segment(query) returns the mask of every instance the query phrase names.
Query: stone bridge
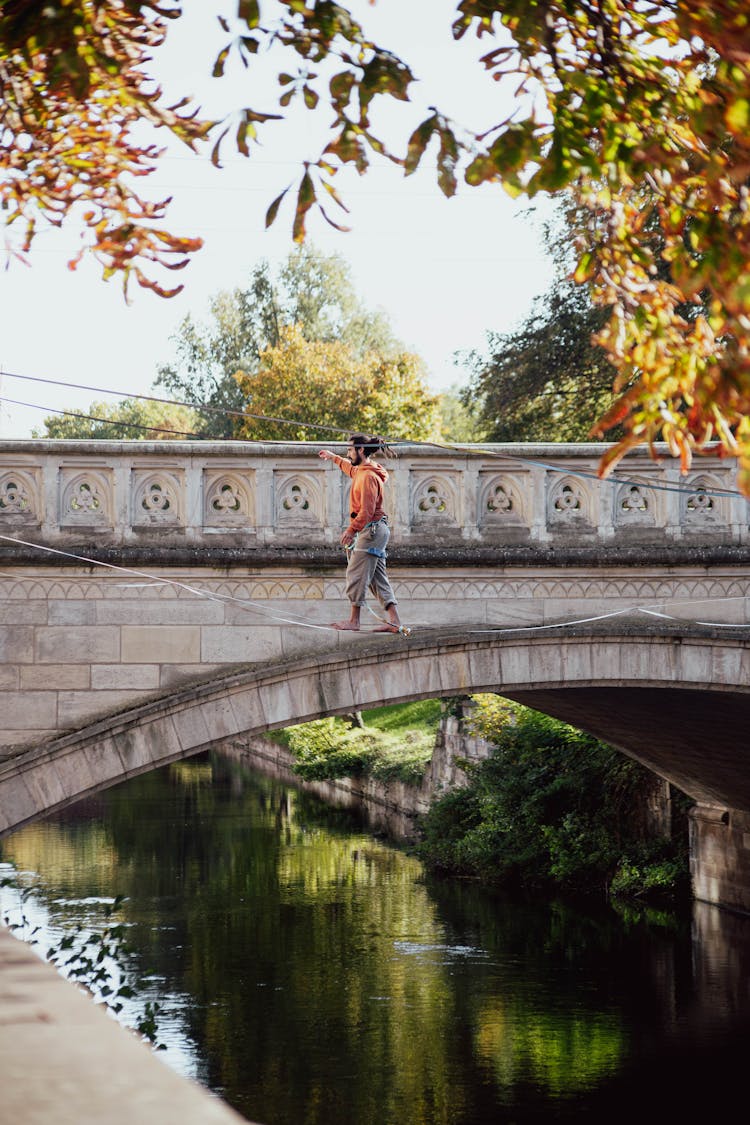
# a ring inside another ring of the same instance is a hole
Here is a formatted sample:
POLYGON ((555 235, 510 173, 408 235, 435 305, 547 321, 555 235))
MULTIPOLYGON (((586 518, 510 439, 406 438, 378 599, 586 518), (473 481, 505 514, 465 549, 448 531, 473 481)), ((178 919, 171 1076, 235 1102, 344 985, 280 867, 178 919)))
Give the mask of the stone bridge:
POLYGON ((408 699, 495 690, 603 736, 696 798, 692 844, 694 887, 697 897, 750 912, 750 762, 746 745, 750 664, 746 593, 750 568, 748 504, 734 489, 734 464, 707 456, 688 477, 680 477, 675 462, 631 454, 613 480, 596 480, 596 464, 605 446, 471 446, 460 452, 429 446, 402 446, 392 468, 387 500, 393 531, 388 566, 411 637, 339 635, 328 624, 347 611, 343 595, 344 559, 336 541, 347 511, 346 478, 305 444, 88 442, 33 441, 0 443, 0 744, 0 833, 102 787, 223 740, 332 713, 408 699))

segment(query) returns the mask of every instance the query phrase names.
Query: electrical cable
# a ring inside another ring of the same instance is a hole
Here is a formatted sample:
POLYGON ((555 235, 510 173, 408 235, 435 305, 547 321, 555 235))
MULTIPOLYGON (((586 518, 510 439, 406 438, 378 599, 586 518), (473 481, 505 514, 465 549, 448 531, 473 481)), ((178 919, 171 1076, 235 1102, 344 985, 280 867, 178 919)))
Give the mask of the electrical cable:
MULTIPOLYGON (((536 466, 577 479, 592 479, 601 483, 645 487, 653 491, 671 492, 692 495, 696 492, 695 486, 670 485, 639 481, 611 474, 604 478, 595 473, 564 467, 536 459, 494 450, 473 448, 459 443, 444 443, 420 440, 384 439, 389 446, 395 448, 402 445, 434 448, 444 452, 458 453, 467 456, 493 458, 536 466)), ((64 387, 88 390, 93 392, 187 407, 194 410, 300 427, 347 435, 349 430, 311 422, 243 412, 145 395, 117 391, 3 371, 3 376, 64 387)), ((700 495, 746 499, 738 490, 701 488, 700 495)), ((151 427, 137 423, 112 423, 162 432, 181 433, 157 427, 151 427)), ((63 414, 72 414, 70 412, 28 403, 16 404, 63 414)), ((103 422, 113 421, 89 415, 73 414, 72 416, 103 422)), ((182 436, 206 440, 203 435, 183 431, 182 436)), ((11 402, 17 401, 0 396, 0 401, 11 402)), ((238 439, 251 442, 253 439, 238 439)))
POLYGON ((109 419, 93 415, 34 404, 0 395, 0 402, 46 411, 57 414, 119 427, 123 429, 135 429, 172 434, 176 436, 192 438, 199 440, 204 440, 203 435, 190 431, 179 431, 165 427, 151 426, 144 423, 128 422, 121 420, 109 419))
MULTIPOLYGON (((337 434, 349 433, 345 428, 261 415, 252 414, 246 411, 238 411, 228 408, 215 407, 205 404, 199 404, 155 396, 126 392, 33 376, 24 375, 3 371, 3 375, 20 380, 36 382, 73 389, 86 390, 91 392, 170 405, 187 407, 197 412, 205 412, 238 418, 260 420, 323 430, 337 434)), ((41 406, 35 406, 39 409, 55 409, 41 406)), ((22 403, 19 405, 34 406, 36 404, 22 403)), ((57 409, 56 413, 69 413, 57 409)))

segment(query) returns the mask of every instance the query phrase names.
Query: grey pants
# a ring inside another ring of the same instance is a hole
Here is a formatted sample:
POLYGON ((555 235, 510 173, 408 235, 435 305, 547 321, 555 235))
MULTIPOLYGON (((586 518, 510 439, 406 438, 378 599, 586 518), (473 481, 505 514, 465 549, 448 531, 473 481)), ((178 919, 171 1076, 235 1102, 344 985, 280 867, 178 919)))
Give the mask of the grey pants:
POLYGON ((390 530, 384 519, 376 523, 368 526, 357 534, 353 546, 348 552, 348 562, 346 576, 346 595, 353 606, 364 606, 368 587, 384 609, 397 602, 386 572, 386 550, 390 537, 390 530))

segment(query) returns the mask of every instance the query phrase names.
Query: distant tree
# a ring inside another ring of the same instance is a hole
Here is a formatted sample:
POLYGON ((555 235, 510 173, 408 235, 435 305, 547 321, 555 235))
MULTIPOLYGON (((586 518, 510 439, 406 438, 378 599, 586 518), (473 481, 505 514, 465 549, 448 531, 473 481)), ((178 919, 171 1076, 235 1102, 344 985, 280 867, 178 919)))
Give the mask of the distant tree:
POLYGON ((587 289, 576 284, 571 277, 575 262, 574 245, 587 221, 587 213, 561 197, 552 215, 544 224, 543 239, 555 269, 547 291, 536 298, 530 312, 517 329, 503 333, 487 331, 485 348, 459 355, 459 362, 469 371, 469 382, 458 391, 463 404, 474 411, 488 440, 502 442, 525 441, 588 441, 595 422, 616 401, 613 386, 617 374, 603 349, 594 342, 595 335, 606 323, 608 312, 594 305, 587 289))
POLYGON ((187 315, 172 338, 177 352, 173 362, 160 367, 156 382, 180 400, 229 412, 203 415, 200 427, 202 435, 224 439, 238 435, 245 397, 234 375, 241 370, 248 376, 257 370, 262 351, 280 347, 288 327, 295 325, 304 341, 344 344, 356 360, 376 354, 389 359, 398 354, 400 347, 382 310, 368 311, 356 294, 348 265, 339 254, 322 255, 311 244, 295 249, 275 275, 268 262, 262 261, 253 269, 248 288, 220 292, 210 301, 210 319, 203 325, 187 315))
POLYGON ((115 405, 95 401, 79 415, 48 416, 44 420, 44 430, 34 429, 31 435, 36 438, 74 439, 78 440, 99 439, 187 440, 192 436, 197 436, 199 425, 198 416, 189 408, 178 404, 152 402, 133 399, 125 399, 115 405))
POLYGON ((343 341, 308 341, 298 325, 283 327, 279 342, 262 353, 256 370, 252 374, 238 373, 236 380, 247 403, 248 416, 241 424, 238 436, 258 440, 307 440, 330 441, 354 431, 374 432, 395 440, 437 440, 440 436, 439 399, 427 389, 423 362, 416 356, 405 352, 385 357, 375 352, 359 355, 343 341), (299 425, 293 427, 277 422, 273 418, 295 419, 299 425))
MULTIPOLYGON (((621 394, 635 384, 624 385, 604 348, 596 341, 607 323, 611 311, 593 303, 590 291, 574 282, 575 248, 597 216, 593 212, 572 204, 568 197, 559 197, 557 206, 544 228, 544 241, 554 266, 554 277, 547 291, 535 299, 530 313, 516 330, 505 333, 488 332, 486 350, 467 353, 461 359, 470 372, 469 383, 459 391, 462 402, 476 411, 489 441, 586 441, 601 430, 601 417, 616 411, 621 394)), ((664 242, 657 217, 657 200, 653 192, 650 201, 644 196, 643 248, 653 253, 656 276, 667 285, 670 281, 670 266, 663 256, 664 242)), ((677 312, 687 324, 708 313, 704 294, 696 294, 695 300, 677 305, 677 312)), ((609 436, 615 439, 623 438, 623 426, 612 423, 609 436)))
POLYGON ((448 443, 471 443, 486 440, 486 427, 481 416, 480 405, 472 395, 466 393, 466 389, 455 383, 439 396, 441 439, 448 443))
POLYGON ((531 313, 517 330, 504 334, 488 332, 486 353, 472 352, 464 360, 470 370, 469 385, 460 391, 463 403, 475 406, 488 440, 502 442, 531 441, 555 442, 591 440, 591 428, 616 399, 612 388, 616 373, 602 348, 592 342, 593 333, 603 326, 607 312, 593 307, 587 292, 565 278, 557 278, 548 292, 535 300, 531 313))

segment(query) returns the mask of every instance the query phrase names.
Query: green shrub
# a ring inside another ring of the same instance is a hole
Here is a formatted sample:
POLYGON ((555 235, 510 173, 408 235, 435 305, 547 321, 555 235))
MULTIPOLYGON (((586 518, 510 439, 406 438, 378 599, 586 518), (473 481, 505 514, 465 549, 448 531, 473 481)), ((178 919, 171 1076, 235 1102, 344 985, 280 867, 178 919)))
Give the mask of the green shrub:
POLYGON ((668 900, 688 897, 690 892, 689 870, 684 851, 671 840, 659 840, 633 848, 629 855, 623 856, 611 880, 610 891, 612 897, 638 898, 648 901, 668 900))
POLYGON ((476 697, 479 705, 471 720, 475 730, 496 743, 491 757, 468 768, 468 786, 437 800, 422 821, 419 854, 428 867, 445 873, 476 876, 487 882, 530 888, 546 886, 573 892, 606 892, 617 878, 617 887, 639 887, 638 893, 674 892, 687 865, 686 839, 678 850, 668 840, 652 846, 647 859, 625 861, 626 857, 643 856, 643 820, 636 814, 653 782, 653 775, 642 766, 593 737, 542 714, 494 697, 476 697))
POLYGON ((359 777, 368 772, 374 753, 374 738, 369 732, 361 728, 348 728, 340 719, 326 718, 286 729, 287 743, 296 759, 295 772, 307 780, 325 780, 348 776, 359 777))
POLYGON ((352 726, 346 719, 329 717, 292 727, 270 736, 288 747, 296 758, 295 772, 306 780, 331 780, 345 776, 354 777, 370 776, 384 782, 399 780, 407 784, 420 785, 432 755, 441 709, 440 700, 424 700, 366 711, 362 716, 364 727, 352 726))

